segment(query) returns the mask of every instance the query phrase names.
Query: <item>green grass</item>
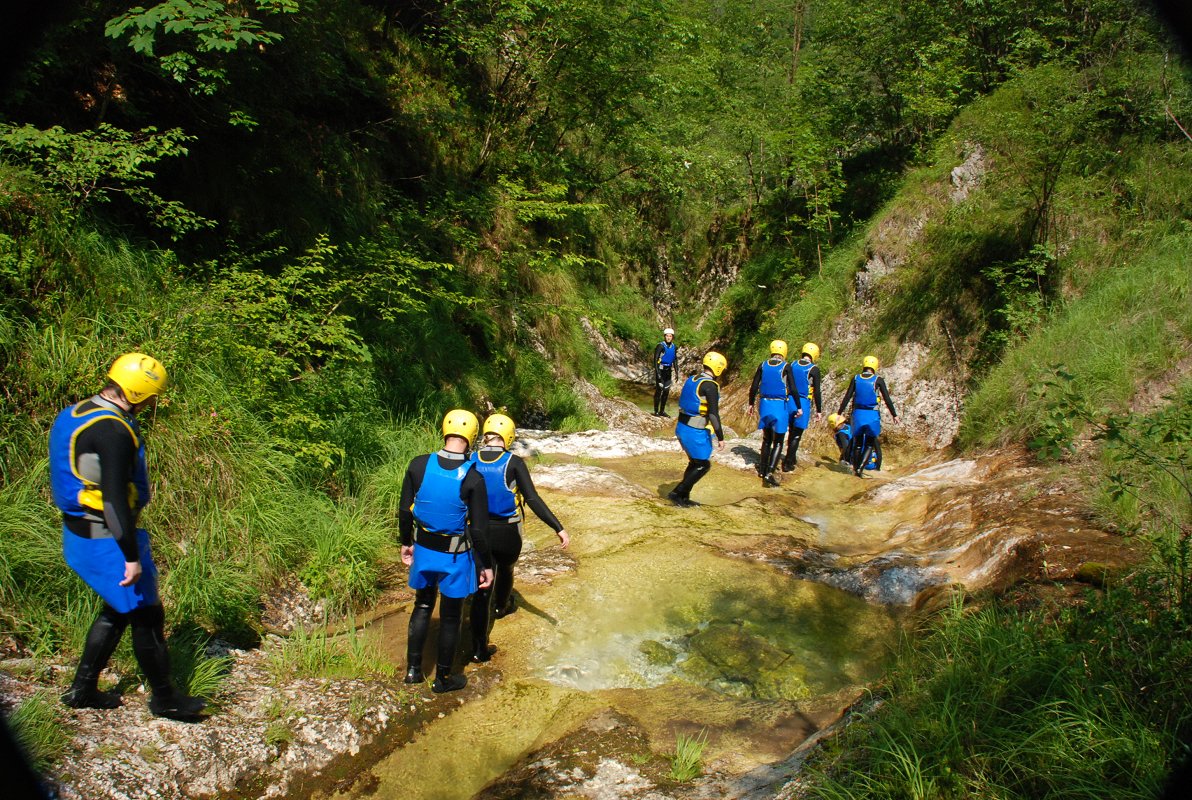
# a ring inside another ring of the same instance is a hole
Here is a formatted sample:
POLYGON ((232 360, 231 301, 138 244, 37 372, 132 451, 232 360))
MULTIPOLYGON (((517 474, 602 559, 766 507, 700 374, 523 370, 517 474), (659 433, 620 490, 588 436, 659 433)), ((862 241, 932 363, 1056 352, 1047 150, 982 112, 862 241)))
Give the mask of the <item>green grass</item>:
POLYGON ((335 678, 340 677, 354 678, 391 676, 395 668, 381 654, 375 643, 369 640, 349 622, 348 631, 338 636, 330 636, 325 627, 309 630, 299 627, 268 653, 271 672, 278 681, 286 681, 301 677, 335 678))
POLYGON ((15 709, 9 718, 14 734, 24 749, 34 770, 44 772, 52 766, 65 754, 71 738, 69 731, 64 725, 59 711, 60 706, 56 698, 48 691, 40 691, 31 695, 15 709))
POLYGON ((693 736, 679 732, 676 738, 675 751, 671 759, 670 779, 680 782, 688 782, 699 776, 703 771, 702 755, 708 740, 706 729, 693 736))
POLYGON ((1054 374, 1053 365, 1062 364, 1075 378, 1074 386, 1093 404, 1100 407, 1121 407, 1139 386, 1165 373, 1187 353, 1192 337, 1192 275, 1186 267, 1192 257, 1192 235, 1184 234, 1163 238, 1103 272, 1101 279, 1090 285, 1086 294, 1068 301, 1050 321, 1018 346, 1012 348, 968 398, 959 437, 963 445, 985 446, 1030 438, 1037 430, 1037 423, 1052 400, 1031 391, 1054 374))
MULTIPOLYGON (((886 704, 845 731, 812 770, 812 798, 931 798, 936 797, 1151 798, 1162 784, 1175 743, 1140 692, 1142 686, 1131 686, 1100 653, 1101 642, 1084 638, 1107 623, 1080 609, 1060 619, 993 606, 968 610, 958 601, 936 624, 927 639, 906 644, 885 685, 878 688, 886 704)), ((1168 667, 1186 666, 1188 654, 1169 649, 1176 657, 1168 667)))

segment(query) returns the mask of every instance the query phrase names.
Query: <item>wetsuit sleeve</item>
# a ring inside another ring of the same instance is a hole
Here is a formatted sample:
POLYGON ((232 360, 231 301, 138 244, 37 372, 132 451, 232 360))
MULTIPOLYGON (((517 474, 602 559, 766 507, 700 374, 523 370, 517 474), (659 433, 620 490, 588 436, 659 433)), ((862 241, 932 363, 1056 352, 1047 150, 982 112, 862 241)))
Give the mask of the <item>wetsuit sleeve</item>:
POLYGON ((879 376, 875 382, 876 387, 892 416, 898 416, 889 394, 886 384, 883 377, 879 376))
POLYGON ((706 417, 713 427, 714 433, 719 441, 724 441, 724 436, 718 410, 719 396, 719 389, 712 380, 700 381, 699 392, 706 400, 706 417))
POLYGON ((793 369, 791 364, 787 363, 784 368, 783 372, 783 376, 786 388, 787 394, 792 397, 798 397, 798 393, 793 374, 793 369))
POLYGON ((412 508, 416 494, 421 484, 425 471, 427 455, 420 455, 411 460, 403 479, 398 517, 401 545, 410 547, 413 543, 414 522, 412 508))
POLYGON ((749 405, 751 406, 755 405, 756 400, 760 385, 762 374, 762 367, 759 363, 752 380, 749 392, 749 405))
POLYGON ((474 469, 470 469, 460 485, 460 497, 468 507, 468 519, 469 533, 476 557, 482 569, 490 569, 493 565, 488 538, 488 506, 487 489, 482 475, 474 469))
POLYGON ((813 366, 808 375, 812 390, 816 413, 822 413, 822 407, 821 374, 818 366, 813 366))
POLYGON ((855 390, 855 379, 850 378, 846 392, 841 402, 837 413, 843 415, 853 397, 855 390))
POLYGON ((527 467, 523 459, 514 454, 509 461, 515 485, 527 504, 539 519, 550 527, 557 533, 564 528, 538 494, 534 486, 527 467))
POLYGON ((657 371, 661 369, 661 359, 664 355, 665 349, 664 343, 660 343, 655 347, 653 362, 654 369, 657 371))
POLYGON ((124 424, 114 419, 104 419, 95 423, 86 430, 77 443, 77 452, 94 452, 99 460, 100 472, 99 487, 103 497, 103 513, 105 524, 119 546, 126 562, 139 562, 139 555, 135 532, 136 526, 136 513, 128 503, 129 485, 132 481, 133 467, 137 459, 137 447, 135 441, 124 424))

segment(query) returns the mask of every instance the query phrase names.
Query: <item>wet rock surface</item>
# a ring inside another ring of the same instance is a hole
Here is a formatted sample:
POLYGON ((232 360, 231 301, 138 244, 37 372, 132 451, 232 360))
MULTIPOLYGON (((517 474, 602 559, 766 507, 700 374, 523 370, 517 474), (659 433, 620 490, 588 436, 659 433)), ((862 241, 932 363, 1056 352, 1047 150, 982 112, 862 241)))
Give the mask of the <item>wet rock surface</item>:
MULTIPOLYGON (((231 675, 211 717, 194 726, 152 718, 143 695, 128 689, 118 710, 62 712, 73 746, 57 772, 65 798, 289 797, 586 797, 631 798, 759 797, 790 775, 790 757, 800 743, 837 717, 871 677, 898 614, 943 601, 952 585, 998 591, 1024 578, 1092 581, 1122 559, 1121 540, 1095 529, 1067 488, 1015 451, 953 459, 941 452, 920 460, 892 443, 885 471, 857 479, 836 465, 831 444, 819 430, 808 432, 797 467, 778 488, 763 487, 754 473, 760 434, 731 437, 694 493, 702 507, 677 509, 664 499, 687 463, 670 433, 674 420, 657 420, 627 403, 642 432, 621 429, 561 435, 542 431, 522 431, 515 447, 529 460, 535 483, 573 537, 566 551, 536 519, 528 520, 515 591, 516 613, 496 621, 490 638, 500 649, 491 663, 467 666, 468 688, 444 697, 397 681, 317 680, 280 677, 269 666, 275 636, 255 650, 231 650, 231 675), (689 785, 667 778, 675 734, 710 731, 705 775, 689 785), (417 784, 420 775, 454 769, 453 789, 417 784)), ((41 686, 69 681, 65 665, 49 673, 28 658, 28 669, 0 671, 0 694, 10 704, 41 686)), ((271 628, 288 630, 320 613, 296 583, 278 594, 267 611, 271 628)), ((408 593, 396 587, 385 595, 394 613, 378 627, 394 662, 402 661, 408 593)), ((402 570, 388 570, 389 581, 404 583, 402 570)))

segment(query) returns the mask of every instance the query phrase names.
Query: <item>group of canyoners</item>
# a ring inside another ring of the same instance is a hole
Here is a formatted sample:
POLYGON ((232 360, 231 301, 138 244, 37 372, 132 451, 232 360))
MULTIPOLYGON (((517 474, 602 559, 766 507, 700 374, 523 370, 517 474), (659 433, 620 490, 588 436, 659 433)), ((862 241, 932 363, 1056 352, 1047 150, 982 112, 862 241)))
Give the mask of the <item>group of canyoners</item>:
MULTIPOLYGON (((54 421, 49 440, 51 489, 63 523, 63 551, 66 562, 103 600, 103 607, 89 629, 73 682, 61 699, 70 707, 112 709, 122 704, 118 694, 98 690, 98 680, 127 627, 132 629, 134 655, 151 689, 149 708, 154 715, 185 721, 200 719, 206 703, 177 689, 171 682, 157 574, 147 532, 137 524, 152 495, 138 415, 155 407, 168 382, 165 367, 154 358, 141 353, 127 353, 115 360, 100 392, 63 410, 54 421)), ((466 598, 471 597, 471 662, 490 661, 497 648, 488 641, 492 622, 514 612, 513 570, 522 548, 523 507, 527 506, 555 532, 563 548, 570 536, 536 491, 524 460, 509 450, 517 434, 514 420, 502 413, 491 414, 482 425, 472 412, 455 408, 442 421, 443 448, 411 459, 403 479, 398 520, 402 560, 409 568, 409 586, 416 592, 408 630, 406 683, 423 683, 423 652, 435 603, 441 605, 432 690, 441 693, 464 688, 467 677, 453 669, 466 598)), ((813 413, 821 418, 819 346, 806 342, 797 361, 787 363, 787 343, 775 339, 768 359, 759 365, 750 388, 749 407, 764 435, 758 473, 769 484, 778 485, 777 471, 794 469, 799 441, 813 413)), ((691 506, 690 490, 709 470, 714 437, 724 447, 717 380, 728 366, 724 356, 712 350, 704 355, 700 372, 689 377, 681 388, 675 434, 690 461, 682 478, 668 496, 676 505, 691 506)), ((853 378, 836 414, 829 416, 843 460, 859 475, 866 466, 881 466, 879 397, 899 421, 874 356, 865 357, 862 372, 853 378), (851 401, 851 420, 842 417, 851 401)), ((674 332, 669 327, 655 352, 655 415, 664 416, 675 358, 674 332)))
MULTIPOLYGON (((811 421, 813 405, 815 421, 822 419, 821 375, 817 363, 821 350, 815 342, 805 342, 796 361, 787 362, 788 346, 782 339, 770 342, 770 356, 756 368, 749 391, 749 416, 758 418, 758 429, 764 433, 756 471, 767 485, 779 486, 779 473, 793 471, 801 438, 811 421)), ((710 351, 702 359, 702 371, 687 378, 680 392, 675 434, 689 461, 682 479, 667 497, 678 506, 694 506, 689 494, 696 483, 710 470, 714 435, 720 448, 725 445, 719 407, 719 379, 728 362, 719 352, 710 351)), ((852 378, 836 412, 827 418, 839 450, 839 460, 860 477, 865 469, 880 469, 882 457, 880 442, 881 422, 879 403, 885 403, 895 423, 900 422, 884 379, 878 373, 881 364, 876 356, 868 355, 862 360, 862 370, 852 378), (851 403, 851 417, 844 416, 851 403)), ((669 417, 666 411, 677 354, 673 329, 667 327, 654 352, 654 416, 669 417)))
MULTIPOLYGON (((154 408, 169 379, 162 363, 142 352, 121 355, 109 370, 107 383, 98 393, 63 410, 56 418, 49 437, 50 475, 54 501, 62 514, 65 562, 103 599, 103 607, 89 629, 74 679, 61 700, 70 707, 109 709, 122 705, 117 693, 99 690, 98 680, 125 631, 131 626, 135 657, 150 686, 149 710, 155 715, 182 721, 200 720, 206 703, 179 690, 172 683, 156 569, 147 532, 137 524, 152 495, 138 415, 154 408)), ((517 430, 512 419, 500 413, 487 417, 482 429, 474 413, 456 408, 442 422, 443 446, 438 452, 414 457, 404 475, 398 521, 402 560, 409 568, 409 586, 416 591, 409 626, 406 684, 424 682, 422 659, 432 608, 442 594, 433 692, 449 692, 465 687, 465 676, 452 670, 465 598, 471 597, 472 662, 488 662, 497 648, 488 642, 490 620, 514 613, 513 568, 522 548, 522 510, 525 505, 554 530, 563 548, 569 544, 568 533, 536 492, 524 460, 509 451, 517 430)))

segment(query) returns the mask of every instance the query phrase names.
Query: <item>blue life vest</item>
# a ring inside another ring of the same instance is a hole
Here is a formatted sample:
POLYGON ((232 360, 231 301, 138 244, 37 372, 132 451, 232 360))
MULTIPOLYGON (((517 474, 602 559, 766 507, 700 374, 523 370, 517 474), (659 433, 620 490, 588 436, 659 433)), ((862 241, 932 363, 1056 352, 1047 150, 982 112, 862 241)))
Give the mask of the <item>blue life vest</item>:
POLYGON ((713 381, 714 385, 718 385, 712 378, 702 374, 690 376, 682 388, 679 400, 679 410, 690 416, 703 416, 707 410, 706 399, 698 394, 699 385, 704 381, 713 381))
POLYGON ((867 378, 857 374, 854 379, 855 394, 854 401, 855 408, 865 410, 874 410, 878 408, 878 394, 876 387, 877 374, 875 373, 867 378))
POLYGON ((80 472, 75 447, 79 435, 92 424, 107 419, 114 419, 126 427, 138 450, 128 490, 129 505, 136 512, 150 501, 150 491, 143 440, 136 422, 116 410, 102 406, 80 411, 83 402, 60 411, 51 429, 49 443, 49 457, 51 486, 55 504, 65 514, 76 517, 103 515, 103 499, 98 482, 80 472))
POLYGON ((786 381, 784 375, 787 365, 785 361, 772 365, 768 360, 761 364, 761 378, 759 388, 760 394, 763 399, 785 399, 788 395, 786 381))
POLYGON ((852 438, 851 431, 851 425, 845 424, 837 430, 837 434, 843 433, 847 437, 850 439, 852 438))
POLYGON ((659 366, 668 367, 673 365, 676 355, 676 345, 672 342, 670 343, 660 342, 664 349, 658 361, 659 366))
POLYGON ((487 491, 489 516, 511 518, 519 513, 519 499, 507 475, 507 467, 513 455, 508 451, 504 451, 492 462, 485 461, 478 450, 471 457, 472 463, 484 479, 487 491))
POLYGON ((465 458, 457 469, 448 470, 439 466, 437 454, 431 454, 427 460, 422 482, 416 494, 413 507, 413 517, 424 530, 445 535, 462 535, 465 531, 468 507, 460 497, 461 485, 473 463, 465 458))
POLYGON ((809 375, 810 371, 815 366, 814 362, 805 365, 797 361, 791 363, 791 370, 798 397, 803 398, 813 399, 813 393, 809 375))

